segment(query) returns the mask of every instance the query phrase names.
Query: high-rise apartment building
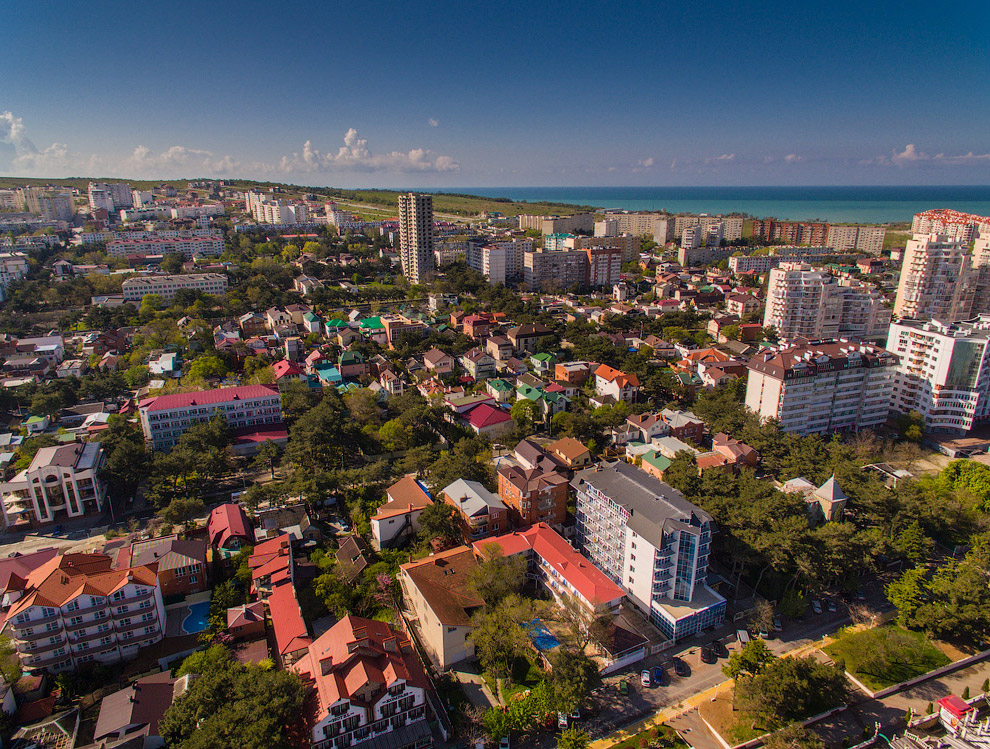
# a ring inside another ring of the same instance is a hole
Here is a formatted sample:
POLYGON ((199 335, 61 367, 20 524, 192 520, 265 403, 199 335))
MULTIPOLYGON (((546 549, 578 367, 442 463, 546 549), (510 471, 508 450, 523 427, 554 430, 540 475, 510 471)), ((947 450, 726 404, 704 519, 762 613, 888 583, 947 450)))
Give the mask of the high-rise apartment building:
POLYGON ((524 256, 524 282, 529 290, 565 291, 575 286, 582 289, 587 285, 588 271, 588 258, 586 250, 567 250, 551 252, 543 251, 526 252, 524 256))
POLYGON ((434 268, 433 196, 409 192, 398 197, 399 212, 400 258, 403 275, 413 284, 429 282, 433 278, 434 268))
POLYGON ((873 255, 879 255, 882 249, 886 230, 881 226, 833 225, 828 226, 827 236, 825 244, 833 248, 838 253, 856 251, 864 252, 873 255))
POLYGON ((638 259, 640 247, 640 238, 630 233, 625 233, 619 235, 600 237, 575 236, 566 238, 563 243, 565 248, 574 249, 585 249, 603 247, 620 249, 623 263, 638 259))
POLYGON ((89 205, 92 210, 104 209, 111 212, 117 209, 133 207, 133 194, 130 186, 124 183, 100 183, 90 182, 88 186, 88 195, 89 205))
POLYGON ((796 262, 785 262, 770 271, 763 325, 775 327, 781 339, 790 340, 800 337, 811 339, 849 337, 865 340, 885 339, 891 316, 890 311, 884 307, 884 298, 876 288, 852 279, 838 279, 827 270, 796 262))
POLYGON ((962 320, 970 317, 975 292, 974 273, 971 259, 962 240, 954 240, 945 235, 933 234, 916 234, 907 243, 893 313, 901 318, 920 319, 938 319, 946 321, 962 320))
POLYGON ((53 190, 37 187, 31 187, 23 191, 27 210, 33 213, 40 214, 41 218, 48 221, 71 221, 75 213, 72 193, 65 191, 53 190))
POLYGON ((881 426, 888 418, 897 356, 879 346, 838 341, 813 341, 764 351, 750 358, 745 405, 764 421, 772 418, 778 420, 783 431, 801 434, 828 434, 838 431, 857 431, 881 426))
POLYGON ((721 624, 724 618, 726 601, 706 584, 713 523, 711 516, 685 499, 680 492, 636 467, 620 461, 578 472, 571 483, 576 492, 577 542, 579 548, 588 559, 626 592, 629 600, 644 612, 665 635, 676 640, 721 624))
POLYGON ((901 413, 918 412, 924 419, 926 431, 964 434, 990 418, 990 315, 982 315, 972 320, 956 322, 906 320, 891 324, 887 348, 899 357, 890 409, 901 413))
POLYGON ((949 209, 933 209, 913 215, 912 232, 923 234, 942 234, 951 240, 957 240, 967 243, 971 241, 980 233, 986 234, 990 232, 990 217, 975 215, 949 209))
POLYGON ((660 213, 642 213, 610 213, 605 215, 604 219, 595 222, 594 233, 595 237, 609 237, 627 233, 636 237, 651 236, 656 243, 663 244, 674 238, 675 219, 672 215, 660 213))
POLYGON ((744 222, 744 218, 740 216, 679 215, 677 215, 674 219, 674 237, 682 237, 685 229, 691 226, 699 226, 704 234, 711 225, 724 223, 724 238, 729 241, 741 238, 744 222))

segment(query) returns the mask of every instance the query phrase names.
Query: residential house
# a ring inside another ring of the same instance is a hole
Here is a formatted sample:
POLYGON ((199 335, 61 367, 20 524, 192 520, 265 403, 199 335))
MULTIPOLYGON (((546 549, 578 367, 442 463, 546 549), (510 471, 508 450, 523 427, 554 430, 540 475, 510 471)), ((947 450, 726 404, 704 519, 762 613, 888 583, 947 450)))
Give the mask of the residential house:
POLYGON ((505 362, 512 358, 515 348, 508 337, 496 335, 488 338, 485 343, 486 351, 499 362, 505 362))
POLYGON ((595 371, 595 381, 596 391, 599 395, 612 397, 617 401, 634 401, 640 389, 640 383, 636 375, 628 375, 607 365, 600 365, 595 371))
POLYGON ((723 433, 717 433, 713 438, 713 451, 726 457, 731 464, 753 467, 759 465, 759 456, 754 448, 723 433))
POLYGON ((438 669, 445 670, 457 663, 474 658, 474 644, 470 637, 475 627, 473 616, 484 608, 485 602, 475 591, 472 585, 472 574, 478 565, 472 550, 465 546, 459 546, 400 566, 399 581, 403 591, 403 600, 418 620, 417 632, 429 658, 438 669))
POLYGON ((453 373, 455 365, 454 357, 436 348, 432 348, 423 355, 423 364, 429 371, 437 375, 445 375, 453 373))
POLYGON ((257 525, 256 540, 260 542, 279 535, 288 534, 293 543, 317 543, 322 540, 322 533, 318 527, 311 522, 308 512, 307 505, 303 502, 294 503, 259 509, 255 510, 255 520, 257 525))
POLYGON ((264 600, 271 596, 276 588, 284 584, 294 582, 295 567, 291 549, 291 538, 287 533, 256 544, 247 562, 252 574, 250 592, 258 596, 259 600, 264 600))
POLYGON ((136 566, 146 566, 155 571, 159 581, 163 598, 171 598, 201 592, 207 589, 206 542, 202 540, 180 540, 177 535, 170 535, 135 542, 121 550, 117 557, 115 568, 124 569, 136 566))
POLYGON ((342 540, 336 553, 336 558, 340 572, 344 575, 345 579, 349 584, 353 584, 370 563, 372 552, 362 537, 355 535, 351 535, 342 540))
POLYGON ((311 294, 318 289, 324 288, 324 284, 318 279, 304 274, 295 278, 293 284, 293 289, 301 294, 306 295, 311 294))
POLYGON ((668 428, 670 435, 682 440, 690 440, 695 443, 700 444, 703 438, 704 424, 702 420, 691 412, 664 408, 659 415, 668 428))
POLYGON ((265 602, 257 601, 229 608, 226 612, 227 631, 235 641, 251 641, 265 636, 265 602))
POLYGON ((455 508, 460 518, 464 538, 467 543, 509 530, 508 510, 498 496, 489 491, 479 482, 458 479, 442 490, 443 500, 455 508))
POLYGON ((298 602, 292 582, 285 582, 275 586, 271 593, 265 600, 270 614, 275 645, 276 664, 280 667, 288 670, 297 662, 308 655, 308 649, 312 641, 298 602))
POLYGON ((792 479, 783 484, 782 489, 785 493, 798 493, 804 497, 809 515, 809 521, 813 524, 836 521, 840 519, 848 499, 838 484, 833 474, 822 486, 818 487, 803 477, 792 479))
POLYGON ((178 678, 172 677, 170 670, 138 679, 125 688, 107 695, 102 700, 93 736, 94 743, 99 746, 124 746, 134 749, 158 749, 166 743, 159 732, 159 724, 167 710, 178 697, 185 693, 195 676, 190 674, 178 678))
POLYGON ((744 318, 759 311, 761 304, 759 299, 752 294, 740 293, 730 293, 724 297, 726 312, 739 318, 744 318))
POLYGON ((415 537, 419 530, 419 517, 424 509, 432 503, 432 499, 424 486, 412 476, 405 476, 386 489, 386 500, 370 519, 373 545, 378 549, 397 546, 415 537))
POLYGON ((468 427, 478 435, 492 438, 496 438, 515 429, 515 422, 506 411, 486 403, 482 403, 471 409, 465 416, 468 427))
POLYGON ((638 433, 634 440, 644 442, 649 442, 655 437, 664 436, 670 433, 669 425, 663 420, 659 414, 650 412, 643 412, 645 413, 631 415, 626 419, 626 424, 630 429, 632 433, 638 433))
POLYGON ((579 386, 585 383, 595 366, 589 362, 578 361, 574 362, 563 362, 555 363, 554 368, 554 377, 555 381, 579 386))
POLYGON ((540 376, 550 376, 554 371, 554 367, 556 363, 556 357, 552 354, 543 352, 529 356, 529 362, 533 369, 534 373, 540 376))
POLYGON ((509 329, 506 334, 515 349, 516 353, 532 353, 536 352, 540 343, 544 338, 554 335, 554 331, 539 322, 535 324, 525 324, 509 329))
POLYGON ((482 349, 476 347, 466 352, 460 359, 460 363, 463 369, 476 381, 496 376, 496 360, 482 349))
POLYGON ((100 476, 105 453, 98 441, 40 448, 34 455, 30 464, 7 481, 0 483, 0 505, 6 528, 53 523, 65 519, 103 512, 106 498, 106 487, 100 476))
POLYGON ((486 389, 490 395, 494 398, 497 403, 501 404, 513 402, 516 391, 510 383, 503 379, 488 379, 485 384, 486 389))
POLYGON ((476 340, 480 340, 485 338, 489 335, 492 325, 491 320, 487 317, 475 314, 465 317, 462 321, 463 330, 464 334, 476 340))
POLYGON ((294 668, 311 686, 314 697, 313 710, 306 715, 311 749, 338 749, 345 746, 360 749, 379 749, 384 746, 399 749, 424 749, 434 744, 427 718, 427 692, 430 686, 415 649, 405 634, 385 623, 347 615, 309 646, 307 655, 296 663, 294 668))
POLYGON ((524 469, 538 468, 544 471, 552 471, 565 472, 569 469, 564 461, 546 450, 539 444, 530 439, 523 439, 514 447, 514 457, 524 469))
POLYGON ((363 355, 358 351, 345 350, 340 355, 338 359, 338 369, 343 377, 356 379, 367 375, 369 370, 363 355))
POLYGON ((209 542, 217 555, 226 563, 243 548, 254 544, 255 539, 252 527, 244 511, 239 504, 227 503, 218 506, 211 511, 207 526, 209 542))
POLYGON ((571 437, 564 437, 546 445, 546 450, 572 471, 591 465, 592 457, 587 447, 579 441, 571 437))
POLYGON ((514 465, 506 464, 498 468, 498 490, 499 496, 509 511, 510 519, 517 528, 541 522, 554 526, 563 525, 567 512, 568 483, 566 478, 556 471, 538 468, 525 468, 514 465))
POLYGON ((401 377, 391 370, 383 370, 379 377, 379 383, 386 393, 390 396, 402 395, 406 388, 406 383, 401 377))

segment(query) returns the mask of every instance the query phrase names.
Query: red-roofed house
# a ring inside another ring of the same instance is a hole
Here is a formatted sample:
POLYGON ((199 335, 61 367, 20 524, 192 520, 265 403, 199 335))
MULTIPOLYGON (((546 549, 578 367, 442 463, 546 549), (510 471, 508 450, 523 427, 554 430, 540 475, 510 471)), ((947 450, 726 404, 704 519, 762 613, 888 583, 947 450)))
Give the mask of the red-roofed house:
POLYGON ((289 668, 301 658, 307 655, 308 649, 312 642, 298 603, 294 587, 290 580, 276 586, 265 602, 269 609, 279 665, 283 668, 289 668))
POLYGON ((628 375, 607 365, 600 365, 595 371, 595 382, 597 394, 601 396, 611 395, 616 401, 633 401, 640 388, 640 383, 636 375, 628 375))
POLYGON ((394 747, 398 749, 432 746, 431 732, 427 720, 426 691, 429 687, 427 677, 409 639, 401 632, 382 622, 347 615, 308 647, 308 654, 293 667, 312 684, 314 692, 308 724, 312 749, 335 749, 339 747, 394 747))
POLYGON ((492 324, 491 320, 486 317, 479 315, 471 315, 464 318, 462 322, 464 334, 476 340, 488 337, 492 324))
POLYGON ((523 553, 530 561, 531 569, 537 572, 542 583, 559 602, 566 594, 597 615, 616 612, 625 594, 612 580, 577 551, 562 537, 544 523, 539 523, 527 529, 478 541, 472 544, 476 555, 484 557, 487 547, 497 543, 505 557, 523 553))
POLYGON ((227 609, 226 615, 227 621, 227 630, 235 640, 249 640, 265 636, 265 604, 259 601, 245 604, 227 609))
POLYGON ((155 450, 166 450, 174 446, 182 434, 193 424, 223 415, 231 429, 255 426, 282 424, 281 394, 276 385, 247 385, 235 387, 165 395, 145 399, 139 402, 140 420, 145 437, 155 450))
POLYGON ((419 531, 418 519, 424 508, 433 502, 425 487, 410 474, 396 482, 386 490, 386 502, 379 507, 375 515, 370 518, 373 544, 377 549, 398 545, 419 531))
POLYGON ((287 582, 291 584, 294 580, 294 566, 291 548, 291 538, 289 534, 283 534, 255 546, 248 561, 249 567, 252 571, 251 593, 256 594, 262 601, 270 596, 279 585, 287 582))
POLYGON ((214 508, 210 515, 207 527, 210 544, 225 561, 240 551, 242 547, 254 544, 254 534, 251 524, 240 505, 232 503, 227 503, 214 508))
POLYGON ((286 360, 281 360, 272 365, 275 376, 275 381, 280 385, 296 380, 305 382, 307 379, 305 372, 296 363, 286 360))
POLYGON ((512 431, 515 427, 515 422, 508 413, 487 403, 483 403, 470 410, 466 415, 467 425, 478 435, 491 437, 501 435, 512 431))

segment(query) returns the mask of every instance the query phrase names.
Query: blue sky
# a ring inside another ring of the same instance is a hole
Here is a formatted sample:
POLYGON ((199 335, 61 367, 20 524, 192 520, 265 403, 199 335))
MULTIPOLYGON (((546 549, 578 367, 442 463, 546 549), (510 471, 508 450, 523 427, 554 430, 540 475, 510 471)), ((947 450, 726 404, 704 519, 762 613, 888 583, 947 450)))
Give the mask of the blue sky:
POLYGON ((31 2, 0 0, 0 20, 5 46, 0 64, 0 173, 39 176, 101 175, 130 177, 235 176, 339 186, 934 184, 990 184, 990 34, 990 4, 982 0, 941 4, 912 2, 510 2, 490 3, 280 2, 31 2))

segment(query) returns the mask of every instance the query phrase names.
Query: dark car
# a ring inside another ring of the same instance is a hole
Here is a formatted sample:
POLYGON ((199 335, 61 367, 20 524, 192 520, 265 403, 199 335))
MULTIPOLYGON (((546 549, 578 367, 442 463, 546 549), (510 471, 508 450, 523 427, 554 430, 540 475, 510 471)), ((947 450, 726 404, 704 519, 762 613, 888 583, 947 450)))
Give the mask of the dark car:
POLYGON ((727 649, 723 643, 719 639, 711 642, 711 648, 717 657, 728 657, 729 654, 727 649))
POLYGON ((679 658, 673 658, 673 665, 675 672, 678 676, 684 677, 690 675, 690 668, 686 662, 679 658))
POLYGON ((666 685, 668 681, 666 672, 662 666, 655 666, 653 669, 653 679, 657 685, 662 686, 666 685))
POLYGON ((717 662, 717 657, 714 651, 711 647, 703 646, 700 651, 700 658, 702 662, 710 664, 717 662))

